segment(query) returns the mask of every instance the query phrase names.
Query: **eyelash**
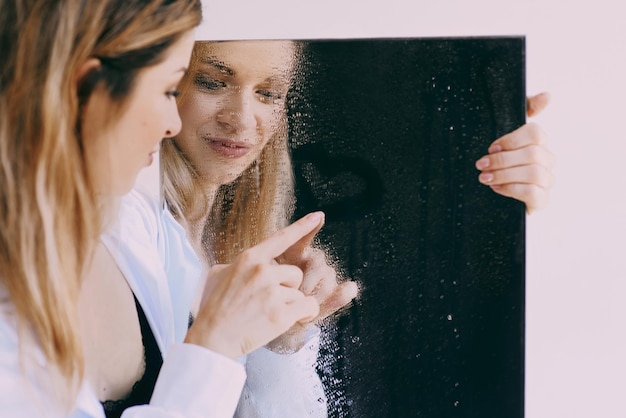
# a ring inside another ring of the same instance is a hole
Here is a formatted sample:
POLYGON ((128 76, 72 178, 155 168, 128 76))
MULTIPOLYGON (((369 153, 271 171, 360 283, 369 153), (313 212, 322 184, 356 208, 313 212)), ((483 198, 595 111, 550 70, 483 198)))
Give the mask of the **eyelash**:
POLYGON ((197 77, 194 79, 194 83, 199 87, 207 90, 211 90, 211 91, 226 87, 226 83, 223 82, 215 79, 212 79, 204 77, 197 77))
POLYGON ((285 102, 284 101, 284 97, 282 93, 277 93, 265 90, 261 90, 256 92, 262 97, 260 97, 260 101, 266 104, 276 105, 280 105, 285 102))

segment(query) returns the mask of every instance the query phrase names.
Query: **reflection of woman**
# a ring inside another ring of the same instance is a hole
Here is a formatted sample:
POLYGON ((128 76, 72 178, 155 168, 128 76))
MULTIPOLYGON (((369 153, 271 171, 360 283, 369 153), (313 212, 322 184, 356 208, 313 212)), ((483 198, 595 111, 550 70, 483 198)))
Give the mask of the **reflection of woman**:
POLYGON ((286 137, 285 97, 290 84, 291 71, 296 52, 294 43, 287 41, 270 42, 197 42, 193 52, 189 76, 182 82, 179 108, 186 124, 175 140, 168 140, 163 145, 162 157, 166 197, 174 213, 185 220, 194 242, 203 244, 201 253, 210 262, 228 262, 244 248, 249 247, 284 224, 289 215, 292 183, 286 137))
MULTIPOLYGON (((196 250, 206 265, 229 262, 241 251, 256 244, 286 224, 291 212, 292 200, 292 178, 287 147, 285 101, 297 53, 296 44, 288 41, 269 42, 240 42, 196 43, 188 75, 182 83, 179 104, 184 127, 177 137, 163 143, 161 155, 165 197, 169 208, 185 227, 196 250)), ((277 405, 263 391, 281 391, 281 414, 285 416, 308 415, 313 411, 325 415, 324 395, 314 368, 316 358, 317 328, 304 325, 295 326, 283 336, 247 358, 248 378, 244 398, 255 398, 254 404, 240 405, 240 414, 249 416, 251 407, 264 416, 277 405), (276 382, 277 370, 281 370, 284 383, 276 382), (293 406, 285 405, 284 399, 291 399, 293 406), (273 350, 284 355, 272 354, 273 350)), ((280 260, 301 266, 305 274, 302 288, 315 296, 320 304, 320 313, 315 321, 322 319, 346 304, 356 295, 356 285, 351 282, 337 283, 334 270, 327 265, 322 252, 314 249, 306 243, 284 255, 280 260)))
MULTIPOLYGON (((171 328, 166 315, 159 318, 153 314, 171 297, 160 282, 147 279, 135 288, 114 265, 111 258, 116 248, 99 245, 98 238, 104 227, 115 230, 120 220, 114 210, 115 197, 129 192, 140 169, 150 164, 162 138, 177 134, 181 127, 175 100, 176 88, 188 64, 193 42, 192 28, 200 22, 200 1, 128 0, 68 1, 64 2, 4 0, 0 7, 0 48, 3 64, 0 70, 0 187, 0 342, 0 415, 15 417, 105 417, 100 400, 132 400, 121 407, 149 402, 123 411, 124 417, 227 416, 233 414, 244 379, 244 370, 233 360, 282 334, 296 322, 318 314, 318 304, 297 290, 303 276, 298 269, 273 265, 273 260, 320 226, 321 214, 312 214, 244 253, 231 264, 211 271, 216 283, 203 301, 195 322, 185 337, 186 344, 171 345, 171 328), (149 350, 157 361, 148 364, 149 350)), ((145 223, 165 222, 160 217, 144 218, 145 223)), ((113 409, 111 417, 122 412, 113 409)))

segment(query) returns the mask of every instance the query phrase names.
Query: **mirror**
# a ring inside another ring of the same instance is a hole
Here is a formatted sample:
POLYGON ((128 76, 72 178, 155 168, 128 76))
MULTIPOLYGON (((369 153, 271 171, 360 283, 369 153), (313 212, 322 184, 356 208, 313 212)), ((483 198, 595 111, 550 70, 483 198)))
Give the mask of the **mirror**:
MULTIPOLYGON (((230 89, 220 77, 233 77, 232 70, 215 51, 241 57, 257 65, 251 72, 254 99, 239 99, 223 112, 212 115, 195 114, 193 123, 182 122, 219 157, 204 161, 198 149, 182 147, 202 177, 215 179, 198 186, 197 177, 177 178, 166 173, 184 161, 168 159, 167 141, 161 152, 166 194, 192 196, 174 200, 173 209, 189 212, 191 239, 208 262, 224 262, 288 218, 294 218, 314 210, 325 210, 327 223, 318 235, 319 242, 342 275, 361 283, 360 300, 324 325, 318 370, 328 398, 329 416, 336 417, 523 417, 524 363, 524 206, 479 184, 474 164, 494 139, 520 126, 525 121, 524 37, 489 37, 485 38, 453 38, 203 42, 195 51, 214 51, 205 57, 202 71, 190 77, 195 87, 209 92, 202 100, 223 106, 230 89), (230 137, 212 135, 208 119, 235 131, 260 112, 250 124, 263 122, 257 133, 267 146, 257 152, 248 137, 237 142, 230 137), (211 209, 211 229, 201 222, 192 221, 211 209), (261 192, 272 174, 278 179, 272 193, 261 192), (194 193, 195 189, 210 190, 208 202, 204 193, 194 193), (260 76, 273 70, 275 77, 260 76), (229 212, 236 221, 224 220, 229 212), (293 172, 293 191, 288 179, 293 172), (264 209, 272 201, 274 210, 264 209)), ((198 111, 197 101, 180 113, 198 111)))

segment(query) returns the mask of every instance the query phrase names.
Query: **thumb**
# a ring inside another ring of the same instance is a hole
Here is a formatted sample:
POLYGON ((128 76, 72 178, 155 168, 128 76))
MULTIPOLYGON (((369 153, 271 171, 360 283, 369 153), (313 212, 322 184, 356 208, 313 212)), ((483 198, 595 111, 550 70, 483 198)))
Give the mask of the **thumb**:
POLYGON ((548 92, 543 92, 536 95, 527 98, 527 116, 530 117, 536 116, 538 114, 549 104, 550 100, 550 96, 548 92))

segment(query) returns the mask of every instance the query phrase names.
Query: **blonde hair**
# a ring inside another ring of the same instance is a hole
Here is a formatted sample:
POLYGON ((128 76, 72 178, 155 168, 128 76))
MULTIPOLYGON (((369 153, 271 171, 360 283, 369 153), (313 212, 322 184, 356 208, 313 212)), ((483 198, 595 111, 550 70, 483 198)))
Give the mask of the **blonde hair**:
POLYGON ((158 0, 73 0, 59 1, 37 0, 3 0, 0 9, 0 148, 0 286, 6 289, 17 318, 19 335, 32 332, 49 363, 67 380, 77 383, 82 379, 84 363, 78 330, 77 301, 81 278, 101 230, 104 209, 96 202, 95 190, 84 157, 84 146, 80 133, 80 108, 97 85, 106 87, 113 99, 122 105, 132 89, 134 76, 142 68, 159 62, 166 48, 199 23, 201 16, 200 0, 182 2, 158 0), (102 65, 77 82, 76 75, 81 65, 93 57, 101 59, 102 65))
MULTIPOLYGON (((255 245, 286 224, 292 215, 294 206, 293 177, 288 147, 287 114, 283 119, 265 146, 258 159, 254 162, 234 181, 219 188, 212 207, 208 207, 208 198, 195 168, 176 144, 174 137, 164 140, 161 150, 162 197, 174 216, 190 221, 198 221, 189 217, 199 213, 206 217, 202 235, 202 244, 206 254, 201 254, 209 263, 229 263, 243 250, 255 245)), ((184 100, 186 93, 190 87, 195 67, 205 52, 207 43, 196 42, 192 55, 190 69, 181 83, 181 93, 180 100, 184 100)), ((298 53, 294 45, 294 54, 298 53)))

